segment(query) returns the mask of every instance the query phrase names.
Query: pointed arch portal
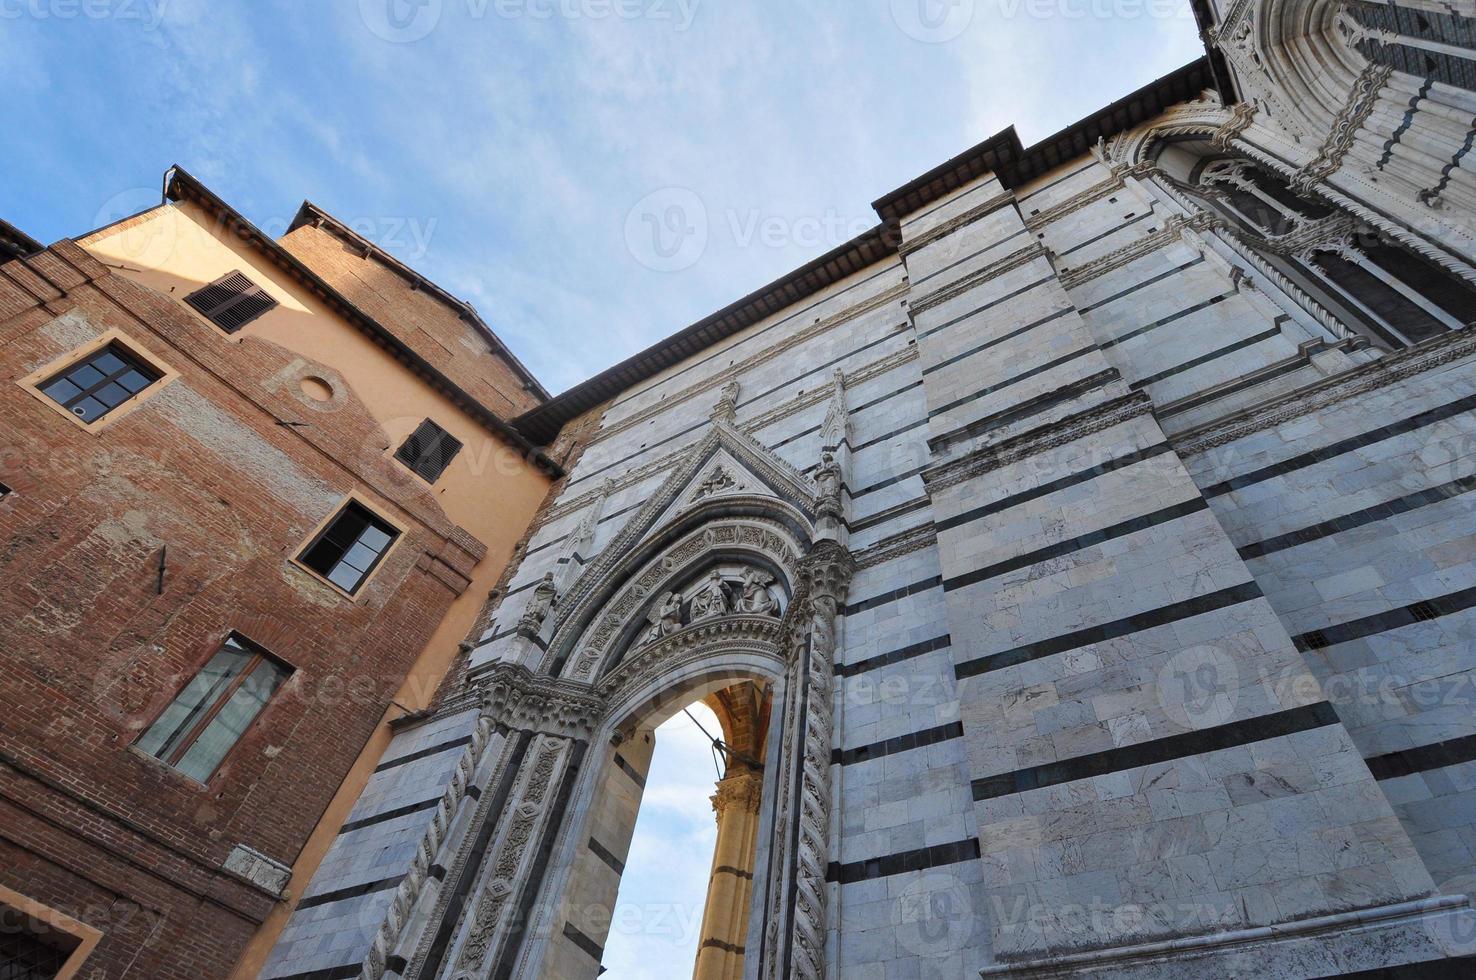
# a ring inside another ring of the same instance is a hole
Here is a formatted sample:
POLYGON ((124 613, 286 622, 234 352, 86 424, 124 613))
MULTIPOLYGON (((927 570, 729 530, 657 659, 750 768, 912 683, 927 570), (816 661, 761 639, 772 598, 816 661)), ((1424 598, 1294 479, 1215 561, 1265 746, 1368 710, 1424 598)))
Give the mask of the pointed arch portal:
POLYGON ((752 876, 748 891, 727 894, 724 929, 746 936, 744 947, 709 969, 717 976, 818 978, 824 975, 833 695, 837 621, 855 565, 845 544, 842 446, 830 446, 813 481, 738 430, 721 400, 708 433, 561 597, 549 582, 545 599, 520 619, 518 653, 474 672, 469 688, 483 692, 482 719, 457 777, 474 789, 475 806, 463 808, 436 848, 445 867, 429 866, 403 906, 398 900, 376 942, 370 965, 409 978, 516 978, 594 976, 615 903, 624 853, 634 828, 651 743, 635 734, 650 730, 693 701, 750 685, 764 693, 766 751, 761 766, 732 773, 760 802, 755 819, 734 833, 752 876), (749 906, 747 929, 733 931, 734 894, 749 906))

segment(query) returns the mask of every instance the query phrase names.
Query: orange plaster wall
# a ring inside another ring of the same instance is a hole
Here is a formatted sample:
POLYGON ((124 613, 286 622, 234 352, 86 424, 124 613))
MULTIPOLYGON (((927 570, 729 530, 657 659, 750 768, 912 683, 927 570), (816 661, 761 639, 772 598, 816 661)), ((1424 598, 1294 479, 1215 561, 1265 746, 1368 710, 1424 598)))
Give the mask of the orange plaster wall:
MULTIPOLYGON (((334 313, 252 247, 239 241, 196 204, 184 203, 163 206, 80 240, 79 244, 114 271, 183 302, 184 296, 232 271, 240 271, 281 304, 232 336, 215 330, 222 343, 274 343, 324 368, 331 383, 346 383, 384 429, 384 443, 362 449, 388 458, 423 419, 430 418, 462 442, 464 448, 431 490, 447 517, 487 545, 487 555, 476 567, 470 587, 454 603, 405 681, 295 862, 288 898, 258 931, 236 968, 236 978, 255 978, 290 915, 296 899, 316 870, 392 737, 387 721, 427 706, 520 539, 548 492, 550 479, 363 334, 334 313)), ((308 417, 310 424, 329 424, 332 413, 308 417)), ((421 480, 406 468, 401 467, 407 480, 421 480)))

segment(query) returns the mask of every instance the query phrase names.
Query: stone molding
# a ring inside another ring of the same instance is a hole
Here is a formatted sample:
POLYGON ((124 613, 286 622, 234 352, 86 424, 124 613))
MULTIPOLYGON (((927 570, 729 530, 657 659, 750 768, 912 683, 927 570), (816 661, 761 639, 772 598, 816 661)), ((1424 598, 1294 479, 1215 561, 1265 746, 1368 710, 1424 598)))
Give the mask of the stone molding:
POLYGON ((976 271, 933 293, 920 302, 909 306, 914 317, 951 300, 985 283, 1047 255, 1045 247, 1038 241, 1008 255, 992 264, 976 271))
POLYGON ((1009 189, 981 203, 903 243, 898 250, 899 255, 904 258, 926 247, 964 227, 1015 202, 1015 193, 1009 189))
POLYGON ((1470 329, 1449 332, 1415 346, 1392 353, 1348 371, 1282 395, 1238 413, 1180 433, 1174 440, 1174 449, 1184 456, 1202 453, 1237 440, 1247 435, 1305 415, 1349 398, 1393 384, 1466 357, 1476 355, 1476 332, 1470 329))
POLYGON ((921 474, 929 494, 955 486, 1006 465, 1072 442, 1138 417, 1152 414, 1152 399, 1144 392, 1134 392, 1113 399, 993 445, 982 447, 956 459, 932 467, 921 474))
POLYGON ((856 553, 855 557, 858 568, 870 568, 909 554, 919 551, 936 544, 937 537, 934 525, 930 522, 884 538, 873 545, 856 553))
POLYGON ((694 383, 623 419, 601 428, 586 445, 586 449, 628 429, 668 412, 675 406, 716 388, 720 388, 767 362, 816 337, 863 315, 884 307, 905 296, 910 288, 906 282, 885 289, 874 296, 846 308, 792 334, 775 344, 761 350, 710 377, 694 383))
MULTIPOLYGON (((593 504, 605 496, 639 483, 655 474, 669 471, 675 461, 692 451, 692 443, 629 471, 618 477, 607 478, 599 488, 572 498, 549 509, 532 529, 533 533, 550 523, 593 504)), ((831 387, 821 387, 795 397, 764 413, 739 424, 736 428, 752 437, 763 429, 810 407, 825 402, 833 396, 831 387)), ((845 385, 852 387, 873 380, 917 359, 920 355, 916 345, 909 345, 845 375, 845 385)), ((898 325, 906 326, 906 320, 898 325)))
POLYGON ((1154 170, 1154 165, 1147 160, 1124 168, 1111 168, 1111 177, 1087 188, 1049 208, 1024 218, 1025 228, 1035 231, 1072 214, 1126 187, 1128 178, 1138 177, 1154 170))
POLYGON ((431 868, 443 845, 483 759, 495 726, 489 717, 478 717, 471 740, 459 758, 451 779, 438 803, 430 823, 417 845, 416 851, 405 877, 397 887, 385 917, 376 932, 359 975, 360 980, 380 980, 386 971, 388 959, 395 949, 430 877, 431 868))
POLYGON ((1381 91, 1388 81, 1393 71, 1392 67, 1368 63, 1357 77, 1345 103, 1335 118, 1331 129, 1311 161, 1298 170, 1290 181, 1294 189, 1305 192, 1324 181, 1341 167, 1343 159, 1353 144, 1357 130, 1363 126, 1374 109, 1381 91))
POLYGON ((562 738, 587 741, 604 716, 606 705, 604 700, 590 685, 544 675, 536 675, 522 664, 498 663, 479 675, 475 682, 483 693, 484 712, 498 723, 509 730, 557 736, 562 738))
POLYGON ((825 951, 828 932, 827 902, 831 800, 831 757, 833 742, 833 696, 837 614, 844 601, 857 565, 845 548, 832 542, 820 542, 799 566, 799 577, 807 594, 809 620, 807 685, 799 817, 795 872, 795 917, 791 925, 792 942, 788 976, 809 980, 823 980, 826 976, 825 951))
POLYGON ((1225 226, 1224 219, 1209 212, 1201 211, 1191 216, 1171 215, 1160 230, 1145 236, 1074 269, 1061 274, 1060 281, 1065 288, 1073 289, 1181 240, 1186 232, 1202 232, 1225 226))

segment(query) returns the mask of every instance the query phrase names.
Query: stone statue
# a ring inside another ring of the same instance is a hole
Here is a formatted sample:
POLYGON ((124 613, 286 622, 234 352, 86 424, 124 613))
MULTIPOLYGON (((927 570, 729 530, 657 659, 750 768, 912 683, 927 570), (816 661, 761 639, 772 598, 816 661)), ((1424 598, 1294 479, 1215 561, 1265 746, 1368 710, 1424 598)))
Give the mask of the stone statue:
POLYGON ((649 620, 651 627, 647 635, 647 642, 653 642, 680 629, 682 625, 681 618, 682 598, 679 593, 673 592, 667 594, 650 615, 649 620))
POLYGON ((520 634, 530 637, 537 635, 551 610, 557 603, 557 593, 553 572, 548 572, 534 589, 533 595, 521 616, 517 629, 520 634))
POLYGON ((773 582, 773 576, 757 568, 749 568, 743 573, 742 592, 739 602, 739 610, 745 614, 765 616, 776 616, 778 611, 778 602, 773 596, 768 586, 773 582))
POLYGON ((842 515, 841 496, 842 473, 840 467, 833 453, 827 451, 822 453, 820 466, 815 475, 815 479, 818 489, 816 501, 818 511, 822 514, 831 514, 838 517, 842 515))
POLYGON ((737 400, 740 392, 740 386, 736 381, 732 381, 723 386, 719 399, 712 410, 711 417, 714 421, 720 420, 732 423, 736 421, 737 400))
POLYGON ((691 621, 696 622, 724 615, 730 611, 728 596, 723 588, 720 573, 714 568, 691 601, 691 621))

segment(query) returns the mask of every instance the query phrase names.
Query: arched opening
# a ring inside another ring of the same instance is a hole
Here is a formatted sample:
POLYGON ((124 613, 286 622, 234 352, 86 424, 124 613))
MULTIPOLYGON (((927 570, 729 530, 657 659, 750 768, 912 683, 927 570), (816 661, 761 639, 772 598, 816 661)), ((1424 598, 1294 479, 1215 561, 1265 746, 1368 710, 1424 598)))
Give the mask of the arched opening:
POLYGON ((537 975, 562 978, 593 977, 612 966, 630 964, 632 949, 647 955, 666 951, 668 958, 631 977, 693 977, 697 980, 737 980, 744 975, 750 926, 756 901, 754 882, 763 880, 765 814, 773 809, 774 779, 767 779, 776 753, 768 738, 785 685, 776 671, 714 663, 673 683, 635 707, 615 725, 575 809, 567 877, 560 884, 555 927, 537 975), (673 860, 706 873, 699 889, 688 872, 683 888, 662 891, 659 878, 673 860), (699 814, 714 822, 711 836, 692 832, 691 819, 699 814), (700 774, 662 772, 662 762, 701 767, 700 774), (721 773, 703 755, 715 738, 721 773), (652 857, 654 847, 686 848, 686 852, 652 857), (678 749, 663 760, 661 752, 669 741, 678 749), (696 706, 697 723, 688 722, 686 712, 696 706), (684 812, 685 819, 671 817, 673 808, 684 812))
POLYGON ((623 870, 601 963, 611 980, 653 980, 690 975, 699 980, 735 980, 743 975, 754 875, 772 690, 766 682, 742 681, 686 705, 656 730, 639 730, 634 739, 652 750, 631 841, 619 865, 623 870))
POLYGON ((1476 307, 1476 286, 1310 191, 1295 188, 1281 175, 1252 160, 1222 152, 1204 137, 1188 137, 1161 142, 1154 157, 1161 172, 1198 206, 1224 218, 1231 234, 1256 256, 1257 262, 1271 269, 1380 348, 1394 350, 1429 340, 1468 324, 1476 307))

